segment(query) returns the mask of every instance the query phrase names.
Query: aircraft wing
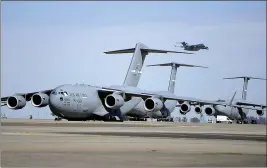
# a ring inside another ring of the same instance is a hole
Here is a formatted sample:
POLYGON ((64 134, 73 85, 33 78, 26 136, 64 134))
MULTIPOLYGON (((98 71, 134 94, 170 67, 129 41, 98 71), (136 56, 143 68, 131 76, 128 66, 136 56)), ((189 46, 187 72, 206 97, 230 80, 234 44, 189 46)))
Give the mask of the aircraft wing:
POLYGON ((4 106, 8 105, 7 104, 7 102, 5 101, 1 101, 1 107, 4 106))
MULTIPOLYGON (((186 97, 174 96, 162 94, 157 93, 153 92, 144 92, 140 90, 141 91, 133 91, 121 89, 108 88, 104 88, 104 87, 97 91, 102 92, 107 92, 111 93, 116 92, 120 92, 125 95, 123 96, 130 97, 140 97, 145 100, 145 99, 153 97, 158 98, 164 101, 166 100, 170 100, 185 101, 190 102, 190 104, 194 104, 209 105, 217 105, 228 106, 230 105, 224 102, 213 101, 197 99, 195 98, 186 97)), ((246 107, 239 105, 233 105, 233 104, 230 106, 238 108, 243 108, 253 110, 257 110, 257 109, 250 107, 246 107)))
MULTIPOLYGON (((44 93, 50 95, 50 94, 52 90, 53 89, 49 89, 47 90, 39 91, 27 93, 16 93, 13 95, 11 96, 18 95, 19 95, 25 98, 27 100, 25 101, 30 101, 32 96, 37 93, 44 93)), ((1 106, 6 106, 7 100, 10 96, 5 96, 7 97, 1 97, 1 106)))
POLYGON ((237 105, 246 106, 250 106, 257 107, 266 108, 267 106, 265 105, 258 104, 245 102, 236 102, 237 105))

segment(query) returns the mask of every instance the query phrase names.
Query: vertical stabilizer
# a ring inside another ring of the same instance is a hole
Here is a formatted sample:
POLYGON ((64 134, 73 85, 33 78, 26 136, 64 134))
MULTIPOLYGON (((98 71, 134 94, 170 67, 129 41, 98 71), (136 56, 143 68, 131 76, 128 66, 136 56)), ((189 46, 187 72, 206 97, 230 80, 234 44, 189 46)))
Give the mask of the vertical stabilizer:
POLYGON ((243 78, 244 80, 242 94, 242 100, 246 100, 247 95, 248 81, 251 79, 266 80, 267 80, 267 79, 259 78, 255 77, 241 76, 242 77, 237 77, 223 78, 224 79, 238 79, 243 78))
POLYGON ((172 93, 174 93, 175 85, 176 78, 177 68, 182 67, 180 66, 189 67, 197 67, 206 68, 208 67, 193 65, 188 64, 184 64, 172 62, 171 63, 157 64, 152 65, 148 65, 148 67, 151 66, 170 66, 172 67, 169 81, 168 91, 172 93))
POLYGON ((116 54, 129 53, 133 53, 132 59, 129 67, 123 84, 128 86, 132 86, 136 87, 138 84, 141 76, 143 64, 147 55, 150 53, 178 53, 191 54, 193 53, 181 52, 165 50, 151 49, 141 43, 137 43, 135 47, 136 48, 134 48, 119 50, 105 52, 103 53, 110 54, 116 54))

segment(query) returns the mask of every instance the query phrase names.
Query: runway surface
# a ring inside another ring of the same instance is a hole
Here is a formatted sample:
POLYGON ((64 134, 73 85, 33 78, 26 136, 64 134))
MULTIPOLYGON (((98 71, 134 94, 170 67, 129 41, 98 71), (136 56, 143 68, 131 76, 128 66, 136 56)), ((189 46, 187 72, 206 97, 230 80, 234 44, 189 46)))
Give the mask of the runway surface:
POLYGON ((1 163, 1 167, 100 167, 121 167, 126 168, 131 167, 152 167, 209 166, 227 166, 266 167, 266 125, 260 125, 211 124, 159 123, 137 122, 109 123, 99 122, 76 122, 45 120, 28 120, 6 119, 1 121, 1 163))

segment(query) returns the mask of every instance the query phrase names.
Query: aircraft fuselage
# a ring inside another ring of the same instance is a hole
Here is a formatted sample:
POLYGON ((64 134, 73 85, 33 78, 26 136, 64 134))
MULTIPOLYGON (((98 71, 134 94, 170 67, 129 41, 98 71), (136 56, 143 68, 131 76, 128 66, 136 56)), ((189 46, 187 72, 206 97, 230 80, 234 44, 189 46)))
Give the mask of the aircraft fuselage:
POLYGON ((246 118, 247 115, 249 111, 248 109, 240 108, 236 108, 228 106, 216 105, 213 106, 213 107, 215 110, 215 114, 213 115, 224 115, 232 119, 235 119, 240 120, 246 118))
POLYGON ((184 48, 184 50, 191 51, 199 51, 201 49, 207 49, 208 51, 208 47, 207 47, 203 44, 198 44, 196 45, 187 45, 183 46, 184 48))
POLYGON ((76 120, 82 120, 93 117, 93 112, 97 109, 100 104, 101 106, 101 101, 98 97, 98 93, 96 87, 94 87, 86 85, 63 85, 54 89, 49 96, 49 107, 53 114, 54 114, 65 119, 76 120))

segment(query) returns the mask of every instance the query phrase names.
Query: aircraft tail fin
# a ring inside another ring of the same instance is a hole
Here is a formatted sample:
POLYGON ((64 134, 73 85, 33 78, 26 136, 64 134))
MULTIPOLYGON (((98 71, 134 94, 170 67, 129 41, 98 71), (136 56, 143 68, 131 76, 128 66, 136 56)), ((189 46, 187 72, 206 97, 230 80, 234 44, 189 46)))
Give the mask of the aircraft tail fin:
POLYGON ((147 65, 147 67, 154 66, 170 66, 172 67, 169 81, 168 91, 172 93, 174 93, 175 85, 176 78, 177 68, 182 67, 180 66, 189 67, 194 67, 209 68, 207 67, 195 65, 185 64, 181 63, 169 62, 171 63, 155 64, 151 65, 147 65))
POLYGON ((137 43, 135 47, 135 48, 124 49, 120 50, 116 50, 104 52, 104 53, 109 54, 116 54, 129 53, 133 53, 132 59, 126 76, 123 84, 129 86, 135 86, 135 88, 138 84, 141 76, 141 70, 146 57, 149 53, 177 53, 192 54, 194 53, 182 52, 167 50, 151 49, 141 43, 137 43))
POLYGON ((182 45, 185 46, 188 44, 185 42, 181 42, 182 45))
POLYGON ((178 42, 176 43, 181 43, 182 45, 183 46, 178 46, 174 45, 175 47, 179 47, 184 48, 187 44, 187 43, 183 41, 184 42, 178 42))
POLYGON ((244 79, 243 88, 242 95, 242 99, 245 100, 246 100, 247 94, 248 81, 251 79, 253 79, 257 80, 255 79, 260 80, 267 80, 267 79, 255 77, 243 76, 237 76, 239 77, 234 77, 222 78, 225 79, 241 79, 239 78, 244 79))

